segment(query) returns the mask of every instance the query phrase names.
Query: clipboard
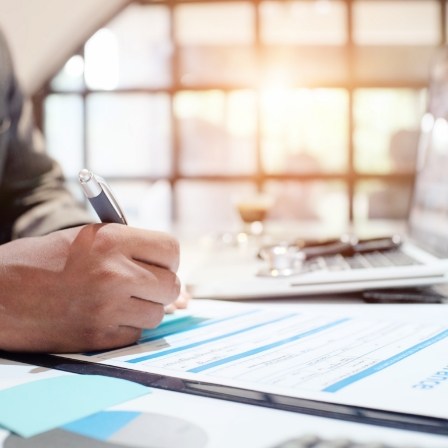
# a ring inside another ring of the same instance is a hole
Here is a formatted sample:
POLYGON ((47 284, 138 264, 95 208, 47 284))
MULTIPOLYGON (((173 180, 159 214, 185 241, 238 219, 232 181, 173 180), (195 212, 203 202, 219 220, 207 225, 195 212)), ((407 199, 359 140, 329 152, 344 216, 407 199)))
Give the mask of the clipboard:
POLYGON ((89 362, 61 357, 56 355, 13 353, 0 351, 0 357, 5 359, 78 374, 101 375, 129 380, 149 387, 204 397, 226 400, 235 402, 321 417, 399 429, 439 435, 448 435, 448 420, 437 418, 382 410, 292 397, 236 387, 232 387, 200 381, 188 380, 170 376, 132 370, 114 366, 89 362))

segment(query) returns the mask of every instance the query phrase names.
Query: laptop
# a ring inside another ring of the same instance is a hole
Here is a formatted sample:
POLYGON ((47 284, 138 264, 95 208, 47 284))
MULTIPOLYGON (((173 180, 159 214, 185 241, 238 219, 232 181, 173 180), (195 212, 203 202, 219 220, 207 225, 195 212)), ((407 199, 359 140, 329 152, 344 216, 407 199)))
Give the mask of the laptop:
POLYGON ((401 243, 397 248, 360 253, 347 257, 337 255, 316 257, 304 263, 289 276, 259 275, 266 272, 266 262, 259 259, 253 253, 245 254, 235 249, 209 251, 186 280, 187 288, 195 298, 249 299, 327 294, 387 288, 403 288, 444 283, 448 281, 448 56, 446 51, 438 56, 433 66, 429 85, 427 113, 422 117, 416 168, 416 175, 405 235, 401 235, 401 243))

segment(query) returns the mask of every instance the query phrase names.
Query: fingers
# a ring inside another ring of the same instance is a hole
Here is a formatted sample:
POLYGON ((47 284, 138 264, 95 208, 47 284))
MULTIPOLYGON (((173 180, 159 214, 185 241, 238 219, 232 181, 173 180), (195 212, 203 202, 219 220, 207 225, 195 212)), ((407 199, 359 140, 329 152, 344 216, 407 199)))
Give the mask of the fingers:
POLYGON ((174 302, 170 304, 165 306, 165 312, 166 314, 170 314, 174 313, 177 309, 184 309, 188 307, 188 304, 191 298, 191 296, 188 292, 183 289, 182 289, 178 298, 174 302))
POLYGON ((161 304, 157 304, 133 297, 126 301, 127 305, 122 311, 120 317, 121 326, 122 325, 142 329, 149 329, 157 327, 162 320, 164 315, 164 306, 161 304))
POLYGON ((179 296, 174 303, 175 306, 180 309, 184 309, 187 308, 188 304, 191 299, 191 297, 190 293, 189 293, 183 289, 182 289, 180 294, 179 296))
POLYGON ((179 245, 176 239, 165 233, 145 230, 126 226, 125 232, 120 225, 120 235, 122 239, 121 244, 126 248, 124 252, 128 254, 130 258, 149 264, 158 266, 176 272, 179 265, 179 245))
POLYGON ((175 304, 173 303, 168 305, 164 306, 165 314, 173 314, 175 312, 177 308, 175 304))
POLYGON ((34 346, 27 347, 26 351, 50 353, 75 353, 100 350, 106 350, 131 345, 140 339, 142 332, 142 328, 135 328, 131 326, 121 326, 109 325, 107 328, 101 327, 71 329, 71 331, 61 332, 59 338, 53 337, 47 340, 39 342, 34 346))
MULTIPOLYGON (((143 329, 130 326, 121 326, 113 328, 109 331, 97 334, 95 338, 85 342, 88 350, 104 350, 127 346, 136 343, 141 336, 142 330, 143 329)), ((86 351, 85 347, 80 350, 78 349, 74 351, 86 351)))
POLYGON ((76 243, 72 249, 78 257, 87 253, 97 252, 101 254, 120 253, 126 255, 129 259, 133 259, 164 268, 176 272, 179 265, 179 245, 177 240, 166 233, 146 230, 120 224, 108 223, 110 224, 91 224, 77 230, 78 234, 74 241, 76 243))
POLYGON ((171 271, 159 267, 134 260, 132 261, 134 273, 132 285, 129 286, 130 296, 165 305, 170 304, 179 297, 181 287, 179 278, 171 271))
POLYGON ((162 321, 164 314, 164 306, 139 299, 131 298, 121 301, 121 306, 113 306, 113 310, 102 316, 98 316, 90 322, 85 322, 84 328, 74 328, 61 334, 60 338, 50 338, 45 346, 43 345, 39 346, 37 351, 51 352, 55 353, 66 352, 79 352, 111 349, 131 345, 139 340, 143 329, 155 328, 162 321))

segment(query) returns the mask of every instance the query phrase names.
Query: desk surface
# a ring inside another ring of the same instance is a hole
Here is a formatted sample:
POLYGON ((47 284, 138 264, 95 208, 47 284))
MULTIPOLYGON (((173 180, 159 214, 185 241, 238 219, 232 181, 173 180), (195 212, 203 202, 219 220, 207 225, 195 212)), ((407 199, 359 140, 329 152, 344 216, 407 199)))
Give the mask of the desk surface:
MULTIPOLYGON (((387 443, 399 447, 411 446, 429 448, 446 448, 448 444, 448 437, 429 434, 368 424, 358 423, 257 406, 212 398, 208 398, 156 388, 147 396, 105 410, 105 413, 123 411, 142 414, 142 421, 153 431, 149 434, 140 426, 130 427, 120 436, 116 436, 115 442, 124 447, 144 447, 156 436, 158 445, 167 448, 226 448, 230 446, 249 448, 271 448, 284 441, 297 436, 314 432, 324 437, 352 438, 361 442, 378 442, 387 443), (181 438, 176 436, 183 433, 181 438)), ((364 305, 357 298, 341 296, 335 301, 335 297, 263 300, 250 301, 250 304, 285 309, 291 306, 299 307, 302 311, 307 309, 338 310, 345 305, 354 306, 360 309, 379 309, 377 305, 364 305)), ((0 358, 0 389, 27 381, 35 381, 50 374, 48 370, 0 358)), ((31 448, 41 446, 48 448, 64 446, 64 440, 73 440, 73 434, 69 434, 66 430, 56 433, 50 432, 43 435, 44 445, 38 445, 39 441, 29 439, 26 445, 15 439, 6 431, 0 429, 0 447, 11 448, 27 446, 31 448)), ((404 305, 386 305, 392 314, 402 313, 403 309, 429 316, 434 308, 442 305, 404 305)), ((76 446, 94 448, 95 441, 91 439, 79 439, 76 446)), ((185 257, 184 262, 191 262, 197 255, 195 245, 191 244, 188 248, 190 257, 185 257)), ((111 440, 104 440, 102 447, 113 446, 111 440)), ((443 292, 448 292, 448 287, 437 287, 443 292)))

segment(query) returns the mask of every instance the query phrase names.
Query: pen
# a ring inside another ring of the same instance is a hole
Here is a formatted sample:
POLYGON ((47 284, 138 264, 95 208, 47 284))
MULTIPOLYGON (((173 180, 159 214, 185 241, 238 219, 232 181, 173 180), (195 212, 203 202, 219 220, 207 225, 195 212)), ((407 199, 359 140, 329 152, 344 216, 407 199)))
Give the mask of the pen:
POLYGON ((104 223, 114 223, 127 224, 127 221, 121 208, 115 198, 110 188, 104 179, 96 175, 87 169, 82 169, 79 173, 79 181, 83 190, 85 195, 93 207, 100 219, 104 223))

